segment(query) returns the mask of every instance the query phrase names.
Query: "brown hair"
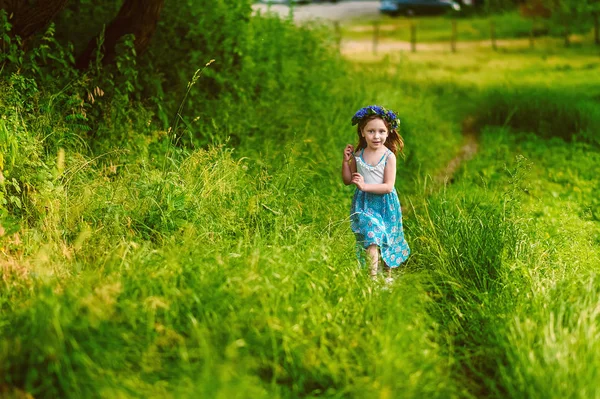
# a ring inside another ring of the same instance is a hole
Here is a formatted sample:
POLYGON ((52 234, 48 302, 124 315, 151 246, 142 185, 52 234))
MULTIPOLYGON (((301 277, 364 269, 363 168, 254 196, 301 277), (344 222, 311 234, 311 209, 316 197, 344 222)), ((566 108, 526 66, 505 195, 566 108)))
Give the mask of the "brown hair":
POLYGON ((390 124, 386 120, 382 118, 378 115, 371 115, 364 118, 358 123, 357 130, 359 141, 356 147, 356 152, 367 147, 366 139, 361 135, 362 131, 368 122, 372 120, 377 118, 381 119, 384 123, 388 131, 388 136, 385 141, 384 145, 396 155, 398 152, 403 155, 403 151, 404 143, 403 139, 398 132, 397 129, 390 129, 390 124))

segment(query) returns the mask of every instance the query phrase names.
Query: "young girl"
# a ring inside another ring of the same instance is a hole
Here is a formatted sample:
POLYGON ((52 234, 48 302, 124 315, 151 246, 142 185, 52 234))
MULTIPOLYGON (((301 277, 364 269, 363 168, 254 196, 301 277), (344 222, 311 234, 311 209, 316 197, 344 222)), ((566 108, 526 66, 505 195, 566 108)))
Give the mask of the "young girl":
POLYGON ((399 266, 408 258, 410 250, 404 236, 400 203, 394 186, 396 174, 396 153, 403 150, 404 142, 398 133, 399 119, 392 111, 375 105, 359 109, 352 119, 352 125, 358 124, 357 130, 359 141, 356 149, 349 143, 344 150, 344 160, 342 168, 342 178, 346 185, 353 184, 357 187, 352 201, 351 214, 351 228, 356 237, 359 260, 363 260, 361 248, 367 250, 371 278, 376 279, 378 273, 379 253, 391 277, 391 269, 399 266))

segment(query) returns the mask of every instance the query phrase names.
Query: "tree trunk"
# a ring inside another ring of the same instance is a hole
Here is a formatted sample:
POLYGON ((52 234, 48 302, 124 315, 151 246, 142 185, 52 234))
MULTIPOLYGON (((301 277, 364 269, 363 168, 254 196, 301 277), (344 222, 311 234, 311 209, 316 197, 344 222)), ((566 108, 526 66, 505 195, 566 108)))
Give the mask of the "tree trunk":
POLYGON ((20 36, 24 41, 40 30, 46 27, 63 8, 67 4, 68 0, 38 0, 34 1, 18 0, 0 0, 0 9, 5 9, 12 25, 12 34, 20 36))
MULTIPOLYGON (((125 0, 117 16, 108 26, 105 31, 103 47, 103 63, 106 64, 110 63, 114 60, 116 44, 123 35, 130 34, 135 35, 135 48, 138 55, 142 54, 147 48, 153 34, 156 29, 160 14, 164 4, 164 0, 125 0)), ((88 67, 96 51, 98 37, 96 37, 89 42, 87 47, 79 56, 76 63, 77 68, 84 69, 88 67)))

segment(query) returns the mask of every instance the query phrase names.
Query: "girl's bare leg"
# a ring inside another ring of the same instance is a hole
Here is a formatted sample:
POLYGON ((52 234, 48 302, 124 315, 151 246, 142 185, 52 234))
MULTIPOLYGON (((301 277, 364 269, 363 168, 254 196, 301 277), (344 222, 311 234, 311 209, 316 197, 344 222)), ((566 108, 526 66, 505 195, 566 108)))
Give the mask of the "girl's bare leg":
POLYGON ((387 284, 391 284, 393 281, 392 272, 392 268, 387 266, 388 265, 384 263, 384 271, 387 277, 386 276, 385 281, 387 284))
POLYGON ((373 244, 374 245, 370 245, 367 249, 368 259, 369 257, 370 274, 371 278, 376 279, 378 271, 379 255, 379 249, 377 245, 373 244))
POLYGON ((392 268, 388 267, 387 264, 384 263, 384 271, 388 278, 391 278, 392 276, 392 268))

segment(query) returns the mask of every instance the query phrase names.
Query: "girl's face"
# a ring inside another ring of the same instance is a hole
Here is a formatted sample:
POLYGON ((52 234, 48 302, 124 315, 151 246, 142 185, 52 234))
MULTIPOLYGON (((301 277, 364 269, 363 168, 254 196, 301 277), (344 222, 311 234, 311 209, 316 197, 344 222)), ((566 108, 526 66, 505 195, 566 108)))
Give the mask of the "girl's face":
POLYGON ((386 140, 388 136, 388 130, 383 120, 379 118, 375 118, 367 122, 363 129, 361 134, 366 139, 367 147, 373 150, 376 150, 384 146, 386 140))

